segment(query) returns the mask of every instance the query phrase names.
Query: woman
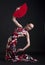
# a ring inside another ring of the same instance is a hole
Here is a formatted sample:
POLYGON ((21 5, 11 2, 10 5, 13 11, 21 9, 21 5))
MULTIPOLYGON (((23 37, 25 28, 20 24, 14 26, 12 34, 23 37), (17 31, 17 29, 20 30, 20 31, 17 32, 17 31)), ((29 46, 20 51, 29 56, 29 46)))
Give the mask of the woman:
POLYGON ((38 60, 34 59, 30 56, 26 54, 19 55, 15 55, 19 52, 24 52, 29 46, 30 48, 30 37, 28 31, 34 28, 34 24, 31 23, 25 26, 25 28, 22 27, 21 24, 18 23, 17 25, 17 21, 18 20, 14 19, 13 20, 16 24, 18 27, 17 28, 13 33, 13 35, 8 38, 8 42, 6 46, 6 60, 12 60, 13 62, 18 61, 36 61, 38 60), (27 43, 25 47, 24 48, 16 49, 17 41, 18 43, 17 39, 21 37, 26 37, 27 41, 27 43))
POLYGON ((17 25, 17 28, 14 30, 13 34, 8 38, 8 41, 6 46, 6 56, 5 57, 6 60, 12 60, 14 63, 15 61, 37 61, 36 59, 33 59, 32 57, 26 54, 22 54, 22 55, 16 55, 18 52, 24 52, 25 50, 30 47, 30 37, 28 31, 31 30, 34 28, 34 24, 30 23, 28 24, 23 28, 23 26, 16 20, 16 18, 20 18, 20 17, 24 16, 25 13, 27 9, 27 6, 26 3, 23 5, 23 7, 19 7, 16 9, 16 13, 13 14, 13 18, 12 19, 14 23, 17 25), (16 49, 16 46, 18 41, 17 39, 21 37, 26 37, 27 40, 27 43, 26 46, 24 48, 16 49), (22 15, 22 12, 21 12, 21 14, 20 14, 20 11, 22 11, 22 9, 24 10, 25 9, 25 11, 24 14, 22 15), (20 10, 17 15, 17 11, 20 10), (20 14, 20 16, 18 16, 18 14, 20 14), (26 7, 26 10, 25 7, 26 7), (22 8, 22 9, 19 9, 22 8), (24 6, 26 6, 24 7, 24 6))

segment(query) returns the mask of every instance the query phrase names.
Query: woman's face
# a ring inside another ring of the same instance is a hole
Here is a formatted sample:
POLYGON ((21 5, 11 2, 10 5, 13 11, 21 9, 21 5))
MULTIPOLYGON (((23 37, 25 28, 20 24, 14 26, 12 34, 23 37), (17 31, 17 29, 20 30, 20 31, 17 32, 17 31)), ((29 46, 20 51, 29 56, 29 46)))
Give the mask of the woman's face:
POLYGON ((34 28, 34 24, 31 23, 26 26, 27 31, 32 30, 34 28))

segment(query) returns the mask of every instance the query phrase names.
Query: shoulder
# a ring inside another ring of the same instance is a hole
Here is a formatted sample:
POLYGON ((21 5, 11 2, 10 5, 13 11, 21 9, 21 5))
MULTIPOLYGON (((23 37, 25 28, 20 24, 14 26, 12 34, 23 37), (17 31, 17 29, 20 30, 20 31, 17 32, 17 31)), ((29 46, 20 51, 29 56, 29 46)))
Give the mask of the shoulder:
POLYGON ((29 33, 30 32, 26 31, 26 35, 29 35, 29 33))
POLYGON ((29 32, 24 29, 23 28, 23 32, 22 30, 23 34, 25 34, 26 36, 29 35, 29 32))

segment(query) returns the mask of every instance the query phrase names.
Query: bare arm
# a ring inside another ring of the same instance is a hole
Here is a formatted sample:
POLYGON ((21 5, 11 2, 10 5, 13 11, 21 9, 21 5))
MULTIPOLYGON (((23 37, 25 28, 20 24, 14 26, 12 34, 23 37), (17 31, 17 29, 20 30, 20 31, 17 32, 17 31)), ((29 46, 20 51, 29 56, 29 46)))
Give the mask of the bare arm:
POLYGON ((30 42, 29 33, 28 32, 26 34, 27 42, 26 46, 22 49, 25 50, 30 46, 30 42))
POLYGON ((22 27, 22 25, 17 21, 15 17, 12 18, 12 19, 15 24, 19 27, 22 27))
POLYGON ((26 32, 27 43, 25 47, 22 49, 21 48, 17 50, 17 52, 26 50, 30 45, 30 41, 29 34, 30 33, 26 32))

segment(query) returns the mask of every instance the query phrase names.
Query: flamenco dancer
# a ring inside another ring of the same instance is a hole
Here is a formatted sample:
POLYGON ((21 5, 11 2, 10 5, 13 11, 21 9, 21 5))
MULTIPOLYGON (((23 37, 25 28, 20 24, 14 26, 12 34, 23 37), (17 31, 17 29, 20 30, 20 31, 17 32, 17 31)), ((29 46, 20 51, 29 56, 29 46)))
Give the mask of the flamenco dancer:
POLYGON ((5 59, 9 61, 10 59, 12 62, 21 61, 27 61, 36 62, 38 60, 36 59, 35 59, 29 55, 27 54, 15 55, 20 52, 24 52, 26 49, 30 47, 30 36, 28 31, 33 29, 34 28, 34 24, 31 23, 27 24, 23 29, 23 26, 18 22, 16 18, 20 18, 24 16, 26 13, 28 8, 26 3, 23 4, 23 5, 17 8, 13 15, 13 19, 12 17, 13 22, 17 25, 17 27, 14 31, 12 35, 8 38, 8 41, 6 47, 6 54, 5 59), (26 37, 27 41, 27 43, 25 47, 23 48, 16 49, 17 44, 18 40, 17 39, 21 37, 26 37))

